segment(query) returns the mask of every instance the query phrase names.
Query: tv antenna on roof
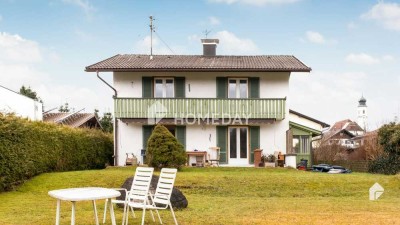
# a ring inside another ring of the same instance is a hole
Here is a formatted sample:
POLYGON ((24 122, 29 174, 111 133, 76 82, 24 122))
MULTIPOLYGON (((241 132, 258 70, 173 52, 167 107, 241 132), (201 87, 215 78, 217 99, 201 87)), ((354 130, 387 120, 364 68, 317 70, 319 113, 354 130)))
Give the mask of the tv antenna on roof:
POLYGON ((151 35, 150 52, 150 56, 152 59, 153 51, 153 32, 155 32, 155 25, 154 27, 153 22, 155 19, 154 20, 153 16, 148 17, 150 18, 150 26, 149 24, 150 28, 151 35))
POLYGON ((206 40, 208 35, 210 32, 211 34, 211 30, 207 30, 207 28, 204 32, 203 30, 203 35, 204 33, 206 40))

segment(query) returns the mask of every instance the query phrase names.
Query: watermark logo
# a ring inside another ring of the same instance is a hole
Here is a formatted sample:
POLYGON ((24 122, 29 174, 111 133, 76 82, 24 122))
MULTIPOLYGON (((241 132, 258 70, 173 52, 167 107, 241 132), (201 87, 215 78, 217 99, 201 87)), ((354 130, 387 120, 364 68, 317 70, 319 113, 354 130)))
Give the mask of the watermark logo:
POLYGON ((384 190, 384 189, 379 183, 375 183, 374 185, 370 187, 369 192, 369 200, 376 200, 383 194, 384 190))
POLYGON ((161 103, 158 101, 156 101, 148 107, 147 114, 148 112, 148 124, 153 125, 159 123, 167 114, 167 110, 165 106, 161 103))
MULTIPOLYGON (((201 110, 197 113, 191 112, 199 110, 192 110, 185 107, 181 108, 182 113, 174 113, 168 112, 168 108, 163 105, 162 101, 155 101, 148 107, 147 112, 148 124, 151 125, 157 124, 163 119, 174 119, 174 124, 201 125, 244 125, 248 124, 252 114, 245 114, 243 113, 234 115, 229 113, 224 112, 218 113, 202 113, 201 110)), ((174 109, 176 106, 171 107, 174 109)))

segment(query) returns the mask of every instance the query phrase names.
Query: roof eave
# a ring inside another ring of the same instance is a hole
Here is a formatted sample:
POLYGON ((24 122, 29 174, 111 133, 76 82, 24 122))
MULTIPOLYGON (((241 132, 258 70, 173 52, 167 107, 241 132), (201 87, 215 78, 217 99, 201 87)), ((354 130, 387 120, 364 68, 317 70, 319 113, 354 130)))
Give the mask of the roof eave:
POLYGON ((140 69, 134 68, 136 69, 128 68, 90 68, 86 67, 85 71, 88 72, 169 72, 167 71, 175 72, 179 71, 180 72, 307 72, 311 72, 311 68, 305 69, 257 69, 237 68, 228 69, 226 68, 172 68, 152 68, 150 69, 146 68, 140 69))

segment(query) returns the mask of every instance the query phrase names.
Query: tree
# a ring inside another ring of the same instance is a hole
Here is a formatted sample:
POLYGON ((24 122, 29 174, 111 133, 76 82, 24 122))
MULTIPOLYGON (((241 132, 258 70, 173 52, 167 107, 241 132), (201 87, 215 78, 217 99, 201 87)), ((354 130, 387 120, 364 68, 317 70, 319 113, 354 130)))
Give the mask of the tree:
POLYGON ((148 165, 159 169, 161 168, 168 167, 180 168, 182 166, 186 163, 186 154, 183 146, 168 130, 165 126, 161 125, 157 125, 154 129, 149 139, 147 144, 146 155, 146 160, 148 165))
POLYGON ((59 108, 59 112, 70 112, 69 105, 67 102, 65 104, 60 106, 59 108))
POLYGON ((98 118, 100 124, 104 132, 112 133, 113 131, 113 117, 111 113, 112 112, 107 112, 103 113, 103 117, 100 117, 98 114, 99 110, 95 109, 94 113, 95 113, 96 118, 98 118))
POLYGON ((386 124, 379 129, 378 133, 378 137, 379 143, 383 148, 383 153, 376 160, 372 161, 369 165, 369 171, 374 173, 393 174, 400 172, 400 124, 393 123, 386 124))
POLYGON ((25 96, 35 100, 38 101, 42 102, 40 98, 38 97, 36 92, 34 91, 29 87, 27 87, 27 88, 23 85, 20 89, 19 93, 25 96))

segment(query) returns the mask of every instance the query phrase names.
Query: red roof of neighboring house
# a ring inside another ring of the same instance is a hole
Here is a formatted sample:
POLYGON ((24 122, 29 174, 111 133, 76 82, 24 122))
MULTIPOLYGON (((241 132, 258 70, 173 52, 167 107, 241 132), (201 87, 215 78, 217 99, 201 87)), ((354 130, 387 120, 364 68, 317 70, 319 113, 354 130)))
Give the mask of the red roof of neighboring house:
POLYGON ((51 122, 59 124, 62 124, 76 128, 80 127, 101 128, 101 126, 99 122, 94 113, 84 113, 74 112, 76 113, 62 112, 52 113, 48 112, 43 115, 43 121, 47 122, 51 122))
POLYGON ((344 119, 346 120, 339 121, 334 124, 330 129, 331 130, 339 130, 346 129, 348 131, 364 131, 356 122, 352 121, 349 119, 344 119))

